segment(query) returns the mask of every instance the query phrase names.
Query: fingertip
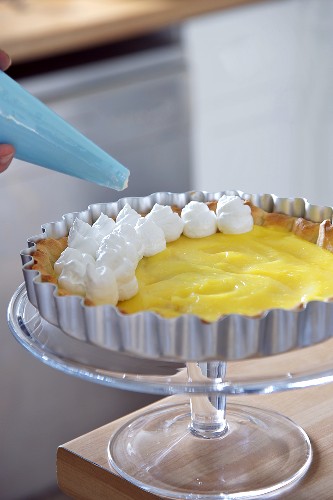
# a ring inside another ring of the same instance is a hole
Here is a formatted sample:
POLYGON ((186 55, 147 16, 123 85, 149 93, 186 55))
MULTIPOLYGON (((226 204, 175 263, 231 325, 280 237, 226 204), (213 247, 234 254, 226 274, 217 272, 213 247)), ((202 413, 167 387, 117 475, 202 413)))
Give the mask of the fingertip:
POLYGON ((15 153, 15 149, 12 145, 2 144, 4 145, 0 145, 0 173, 4 172, 8 167, 13 159, 15 153))
POLYGON ((14 156, 15 152, 15 149, 13 145, 9 144, 0 144, 0 158, 6 156, 10 156, 8 155, 14 156))
POLYGON ((5 51, 1 50, 0 51, 0 69, 4 71, 8 69, 10 67, 11 63, 11 59, 10 57, 5 51))

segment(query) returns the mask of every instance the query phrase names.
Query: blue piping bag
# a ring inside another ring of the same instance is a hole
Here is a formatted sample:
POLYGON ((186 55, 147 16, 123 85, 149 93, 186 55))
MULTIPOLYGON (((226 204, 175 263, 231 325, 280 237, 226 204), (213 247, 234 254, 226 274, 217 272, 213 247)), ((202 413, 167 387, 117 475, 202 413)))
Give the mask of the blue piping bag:
POLYGON ((78 131, 39 100, 33 96, 20 85, 0 70, 0 143, 12 144, 16 151, 15 157, 24 161, 79 178, 120 191, 127 187, 129 170, 78 131))

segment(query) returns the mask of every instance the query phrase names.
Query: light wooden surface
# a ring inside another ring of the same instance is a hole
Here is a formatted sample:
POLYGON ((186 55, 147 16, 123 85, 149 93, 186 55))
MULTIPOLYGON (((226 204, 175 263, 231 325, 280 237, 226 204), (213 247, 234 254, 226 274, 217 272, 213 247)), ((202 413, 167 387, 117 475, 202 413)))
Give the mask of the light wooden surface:
MULTIPOLYGON (((314 455, 312 464, 305 478, 288 493, 283 495, 284 500, 307 500, 312 499, 329 500, 333 499, 333 383, 320 386, 271 394, 251 396, 231 396, 232 402, 239 402, 259 407, 275 410, 289 417, 306 431, 312 443, 314 455)), ((141 490, 117 476, 109 467, 107 456, 107 448, 110 437, 114 431, 128 419, 146 410, 143 409, 91 432, 59 447, 57 454, 57 473, 59 485, 63 492, 74 498, 93 500, 97 498, 107 498, 148 500, 156 497, 141 490)), ((331 340, 310 350, 305 348, 299 353, 285 356, 286 366, 290 364, 293 355, 295 360, 300 358, 300 363, 310 368, 315 358, 320 359, 323 364, 332 360, 333 344, 331 340)), ((177 400, 186 400, 186 396, 172 396, 150 406, 162 405, 177 400)), ((296 369, 298 363, 292 363, 289 368, 296 369)), ((265 360, 262 368, 264 373, 266 363, 272 362, 265 360)), ((246 362, 251 371, 250 362, 246 362)), ((281 363, 285 363, 281 356, 281 363)))
POLYGON ((178 23, 191 17, 248 3, 254 3, 254 0, 104 0, 11 0, 0 3, 0 47, 8 52, 16 63, 32 60, 38 58, 67 52, 127 38, 152 32, 172 24, 178 23))

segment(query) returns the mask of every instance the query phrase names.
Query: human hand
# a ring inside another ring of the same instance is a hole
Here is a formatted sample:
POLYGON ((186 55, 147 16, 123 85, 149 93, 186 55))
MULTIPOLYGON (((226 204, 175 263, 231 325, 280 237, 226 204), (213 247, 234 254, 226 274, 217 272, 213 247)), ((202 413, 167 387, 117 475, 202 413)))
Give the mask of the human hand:
MULTIPOLYGON (((0 173, 7 169, 13 158, 15 151, 14 146, 7 144, 0 144, 0 173)), ((6 70, 10 66, 11 62, 10 58, 4 51, 0 50, 0 70, 6 70)))

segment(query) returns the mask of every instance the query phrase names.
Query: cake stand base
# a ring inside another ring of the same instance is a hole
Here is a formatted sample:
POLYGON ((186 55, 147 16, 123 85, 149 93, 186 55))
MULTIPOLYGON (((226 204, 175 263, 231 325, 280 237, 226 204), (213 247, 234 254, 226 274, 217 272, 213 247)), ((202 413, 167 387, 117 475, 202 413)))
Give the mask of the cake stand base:
POLYGON ((108 449, 110 464, 120 475, 140 488, 165 498, 184 499, 211 499, 270 498, 289 489, 304 476, 310 465, 312 457, 312 451, 309 439, 305 432, 288 418, 275 412, 237 404, 230 403, 227 407, 227 427, 222 436, 206 439, 195 435, 190 431, 191 413, 190 404, 179 404, 160 408, 143 414, 121 427, 111 438, 108 449))

